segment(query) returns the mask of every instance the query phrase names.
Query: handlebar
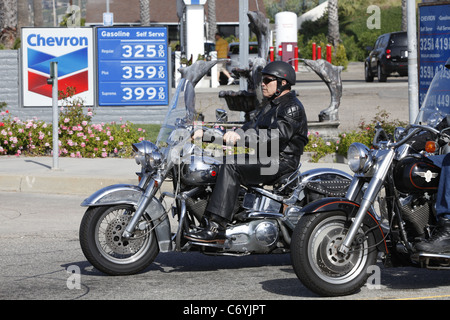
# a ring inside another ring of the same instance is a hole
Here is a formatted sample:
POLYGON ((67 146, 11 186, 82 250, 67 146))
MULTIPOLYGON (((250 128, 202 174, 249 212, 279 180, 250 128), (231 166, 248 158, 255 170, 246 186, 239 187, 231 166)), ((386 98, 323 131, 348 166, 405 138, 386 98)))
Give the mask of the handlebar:
POLYGON ((413 124, 405 128, 407 130, 412 129, 404 138, 399 141, 391 144, 389 138, 383 128, 378 128, 373 141, 373 145, 375 148, 379 148, 383 146, 384 145, 395 148, 403 144, 419 132, 423 130, 424 131, 428 131, 434 134, 439 135, 441 132, 438 130, 429 126, 413 124), (378 138, 383 137, 383 136, 389 140, 387 140, 382 141, 378 142, 378 138), (388 142, 384 144, 383 142, 388 142))

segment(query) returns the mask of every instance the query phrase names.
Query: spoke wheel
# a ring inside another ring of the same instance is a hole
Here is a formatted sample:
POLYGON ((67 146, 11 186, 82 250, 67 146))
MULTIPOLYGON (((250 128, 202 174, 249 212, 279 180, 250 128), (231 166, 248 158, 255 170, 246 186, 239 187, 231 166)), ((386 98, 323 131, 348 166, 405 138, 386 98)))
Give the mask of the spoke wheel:
POLYGON ((150 238, 148 232, 148 228, 145 230, 136 230, 133 234, 131 238, 127 239, 122 238, 122 234, 132 217, 130 210, 125 208, 117 208, 113 210, 107 210, 99 220, 98 220, 96 236, 96 244, 98 248, 100 248, 105 257, 111 261, 118 263, 128 263, 139 259, 150 242, 150 238))
POLYGON ((158 252, 158 248, 155 235, 151 228, 152 224, 143 218, 138 222, 138 226, 130 238, 125 239, 121 236, 134 213, 134 206, 124 205, 117 205, 119 206, 89 208, 86 212, 80 227, 80 242, 83 252, 88 260, 99 270, 108 274, 117 275, 133 274, 138 272, 147 267, 154 259, 158 252))

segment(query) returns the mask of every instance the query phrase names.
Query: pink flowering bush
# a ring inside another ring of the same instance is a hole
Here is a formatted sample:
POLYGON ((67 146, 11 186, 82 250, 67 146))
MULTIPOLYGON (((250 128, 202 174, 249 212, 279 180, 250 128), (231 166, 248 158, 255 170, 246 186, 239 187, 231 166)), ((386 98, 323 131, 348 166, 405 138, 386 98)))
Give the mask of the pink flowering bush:
POLYGON ((339 147, 339 141, 328 141, 324 139, 320 136, 318 132, 313 133, 308 131, 308 137, 309 141, 307 145, 305 146, 304 151, 307 152, 311 152, 312 156, 311 161, 316 162, 321 158, 328 154, 335 153, 339 147))
MULTIPOLYGON (((106 157, 113 156, 128 157, 132 155, 131 144, 144 140, 145 130, 134 128, 131 123, 117 123, 113 122, 108 124, 103 123, 97 124, 92 123, 93 112, 91 108, 86 108, 80 100, 72 98, 73 93, 69 87, 66 93, 62 92, 64 103, 60 110, 59 117, 59 155, 82 158, 106 157)), ((30 120, 23 121, 16 117, 12 117, 8 110, 0 111, 0 155, 51 155, 53 147, 53 130, 52 125, 34 118, 30 120)))

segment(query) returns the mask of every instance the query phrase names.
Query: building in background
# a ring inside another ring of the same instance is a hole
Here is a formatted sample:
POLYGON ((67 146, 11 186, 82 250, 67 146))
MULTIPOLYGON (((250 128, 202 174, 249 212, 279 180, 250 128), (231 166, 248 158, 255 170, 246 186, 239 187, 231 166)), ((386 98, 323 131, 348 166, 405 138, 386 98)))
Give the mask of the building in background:
MULTIPOLYGON (((150 0, 150 21, 152 26, 163 25, 167 25, 169 29, 169 42, 180 41, 180 36, 179 19, 177 15, 177 1, 173 0, 168 1, 154 0, 150 0)), ((226 37, 233 35, 238 37, 239 31, 239 0, 216 0, 216 13, 217 29, 226 37)), ((110 0, 109 9, 114 15, 114 24, 140 25, 140 9, 139 0, 115 1, 110 0)), ((86 25, 95 25, 102 24, 103 20, 103 12, 106 12, 106 0, 86 0, 86 25)), ((263 0, 249 0, 249 11, 260 11, 266 14, 263 0)), ((208 5, 208 1, 205 6, 205 20, 207 16, 208 5)))

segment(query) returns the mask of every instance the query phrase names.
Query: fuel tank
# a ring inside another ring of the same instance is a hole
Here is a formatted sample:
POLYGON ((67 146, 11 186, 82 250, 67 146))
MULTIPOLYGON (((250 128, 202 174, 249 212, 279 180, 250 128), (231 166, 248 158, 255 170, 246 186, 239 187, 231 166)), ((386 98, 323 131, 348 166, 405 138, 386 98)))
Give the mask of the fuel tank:
POLYGON ((439 182, 439 178, 441 169, 430 162, 421 159, 411 158, 404 158, 397 163, 394 169, 394 176, 395 186, 400 192, 407 193, 434 192, 437 192, 439 182))
POLYGON ((181 169, 181 178, 182 182, 188 185, 193 185, 197 186, 206 185, 211 185, 215 184, 217 175, 219 171, 222 162, 212 157, 198 156, 191 156, 190 160, 183 162, 181 169))

